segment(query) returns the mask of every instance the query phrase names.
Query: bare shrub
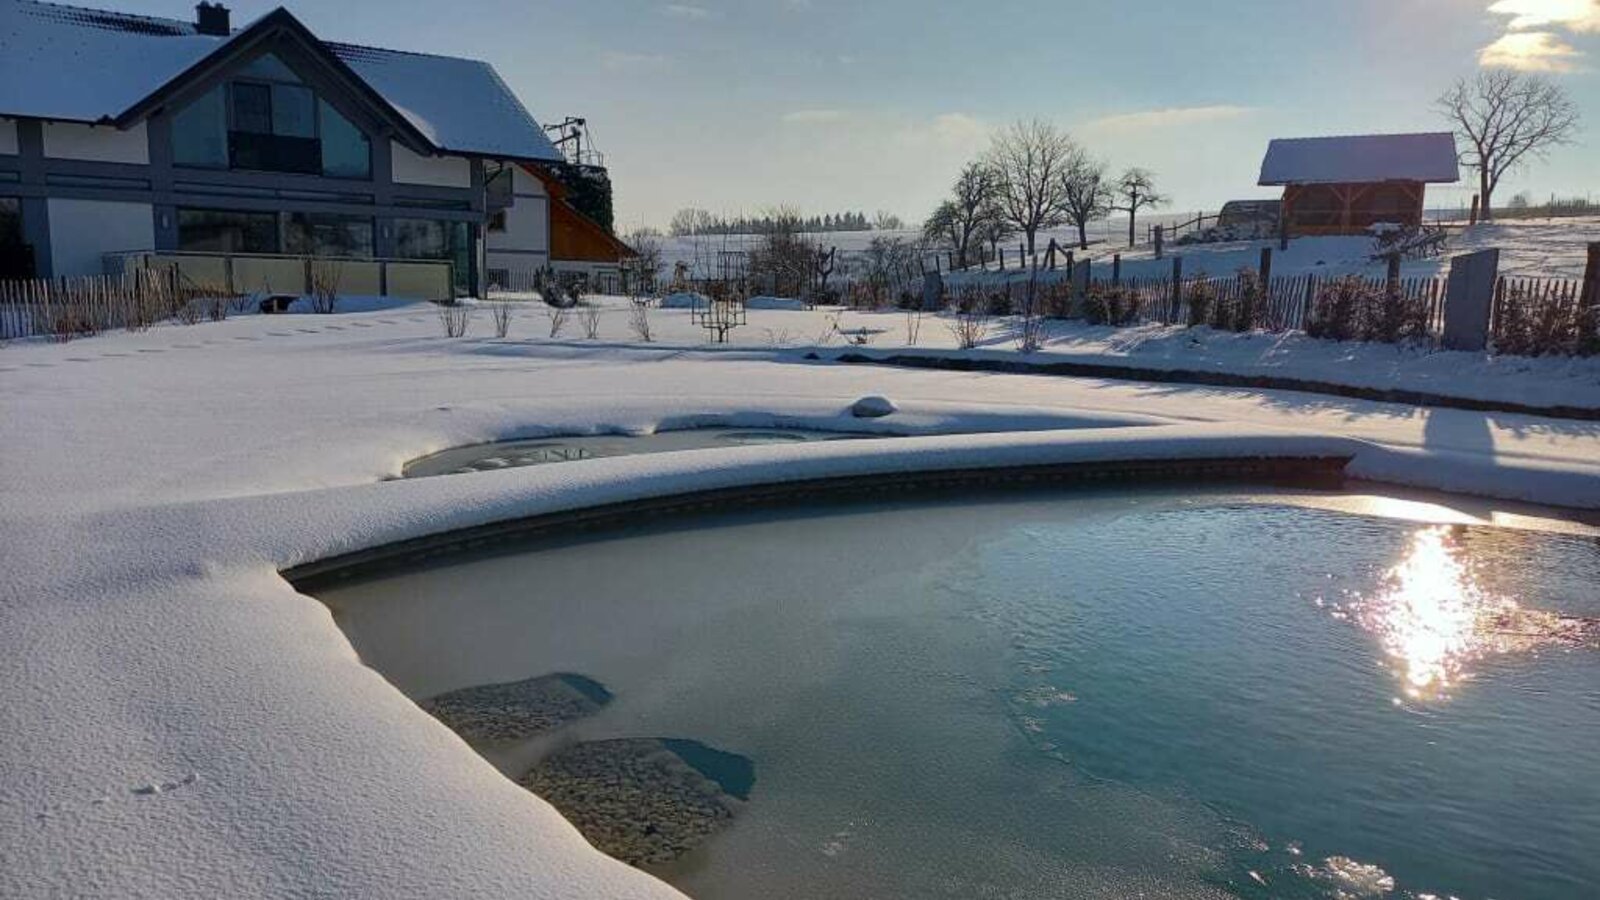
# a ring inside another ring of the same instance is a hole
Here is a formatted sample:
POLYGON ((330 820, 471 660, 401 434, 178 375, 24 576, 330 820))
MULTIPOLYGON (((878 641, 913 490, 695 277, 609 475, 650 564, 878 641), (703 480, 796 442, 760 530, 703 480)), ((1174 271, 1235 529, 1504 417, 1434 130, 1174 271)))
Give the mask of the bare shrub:
POLYGON ((962 289, 949 319, 946 324, 961 349, 972 349, 986 337, 989 329, 989 320, 988 301, 979 290, 973 287, 967 287, 962 289))
POLYGON ((633 298, 631 302, 629 325, 630 332, 642 342, 652 342, 654 338, 653 327, 650 318, 650 304, 647 298, 633 298))
POLYGON ((496 337, 502 339, 507 338, 513 317, 513 306, 511 302, 506 300, 499 300, 489 304, 496 337))
POLYGON ((453 338, 463 337, 467 334, 476 307, 472 305, 451 302, 438 305, 438 310, 440 319, 446 337, 453 338))
POLYGON ((916 346, 918 343, 923 313, 920 308, 905 311, 906 342, 908 346, 916 346))
POLYGON ((599 328, 602 311, 599 305, 592 302, 582 304, 578 309, 579 322, 586 340, 599 340, 599 328))
POLYGON ((313 261, 311 268, 311 291, 310 298, 311 308, 314 313, 329 314, 335 312, 339 299, 339 289, 342 278, 343 263, 335 261, 313 261))
POLYGON ((825 317, 823 326, 812 342, 815 346, 825 347, 831 344, 840 334, 838 314, 833 314, 825 317))
POLYGON ((1022 304, 1020 320, 1016 338, 1016 346, 1021 353, 1033 353, 1042 346, 1045 333, 1045 319, 1038 311, 1039 305, 1035 299, 1029 298, 1022 304))
POLYGON ((546 308, 545 312, 549 322, 549 338, 554 339, 559 337, 565 326, 569 314, 570 306, 551 306, 546 308))

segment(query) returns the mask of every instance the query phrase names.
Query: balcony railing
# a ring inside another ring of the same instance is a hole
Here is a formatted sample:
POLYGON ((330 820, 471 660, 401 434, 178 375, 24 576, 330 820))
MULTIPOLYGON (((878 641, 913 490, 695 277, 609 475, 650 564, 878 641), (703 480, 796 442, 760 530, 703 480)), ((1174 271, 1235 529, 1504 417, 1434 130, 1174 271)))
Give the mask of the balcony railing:
POLYGON ((185 280, 195 285, 213 287, 233 295, 250 294, 303 296, 312 293, 314 277, 319 274, 336 276, 340 294, 352 296, 385 296, 416 300, 447 301, 454 299, 454 265, 448 261, 434 260, 321 257, 272 254, 220 253, 187 251, 133 251, 104 254, 105 273, 115 276, 146 268, 174 268, 185 280))

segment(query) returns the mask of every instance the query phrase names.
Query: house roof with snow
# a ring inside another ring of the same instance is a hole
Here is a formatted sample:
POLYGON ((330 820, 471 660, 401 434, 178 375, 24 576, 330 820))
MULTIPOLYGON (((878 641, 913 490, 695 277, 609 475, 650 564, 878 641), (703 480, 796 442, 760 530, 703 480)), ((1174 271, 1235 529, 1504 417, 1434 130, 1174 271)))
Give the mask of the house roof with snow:
POLYGON ((1275 186, 1295 184, 1335 184, 1389 181, 1413 181, 1429 183, 1451 183, 1459 180, 1458 160, 1453 135, 1447 132, 1275 139, 1271 141, 1261 167, 1258 185, 1275 186))
POLYGON ((437 152, 537 161, 561 158, 538 123, 489 64, 475 60, 321 41, 285 9, 279 8, 226 35, 202 34, 192 22, 25 0, 0 0, 0 115, 126 125, 148 114, 164 92, 268 29, 289 29, 320 51, 336 69, 355 80, 371 99, 404 122, 399 130, 437 152))

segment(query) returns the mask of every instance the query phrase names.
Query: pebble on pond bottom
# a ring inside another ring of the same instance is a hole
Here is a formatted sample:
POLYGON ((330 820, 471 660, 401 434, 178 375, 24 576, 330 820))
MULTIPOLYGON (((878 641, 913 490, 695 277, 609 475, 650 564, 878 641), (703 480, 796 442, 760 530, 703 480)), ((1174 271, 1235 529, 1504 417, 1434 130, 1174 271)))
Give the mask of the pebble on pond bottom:
MULTIPOLYGON (((599 851, 635 866, 671 862, 730 823, 741 802, 709 774, 699 770, 673 749, 697 743, 687 741, 634 738, 576 743, 543 759, 520 779, 520 783, 556 807, 599 851)), ((747 760, 704 747, 705 753, 686 754, 692 759, 711 755, 739 761, 747 774, 751 771, 747 760)))
POLYGON ((448 692, 419 702, 420 706, 468 741, 476 743, 504 742, 525 739, 594 713, 611 700, 611 693, 597 682, 584 676, 567 673, 557 673, 513 682, 475 686, 448 692))

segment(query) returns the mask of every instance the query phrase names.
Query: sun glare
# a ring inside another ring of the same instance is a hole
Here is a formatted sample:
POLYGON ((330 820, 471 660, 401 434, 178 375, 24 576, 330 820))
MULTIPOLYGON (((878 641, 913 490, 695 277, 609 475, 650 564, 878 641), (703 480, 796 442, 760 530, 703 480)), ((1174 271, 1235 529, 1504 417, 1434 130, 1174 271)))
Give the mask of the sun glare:
POLYGON ((1380 589, 1370 597, 1358 598, 1340 610, 1377 638, 1409 699, 1447 699, 1451 690, 1471 677, 1470 664, 1488 655, 1526 651, 1553 642, 1576 643, 1583 621, 1540 610, 1526 609, 1513 599, 1491 595, 1478 584, 1446 527, 1434 526, 1416 531, 1402 559, 1384 575, 1380 589))

